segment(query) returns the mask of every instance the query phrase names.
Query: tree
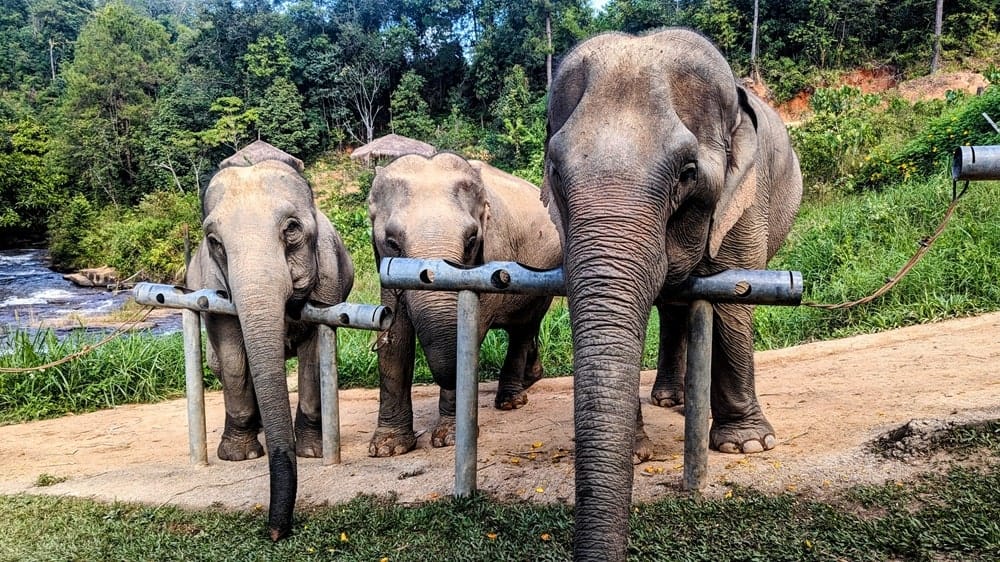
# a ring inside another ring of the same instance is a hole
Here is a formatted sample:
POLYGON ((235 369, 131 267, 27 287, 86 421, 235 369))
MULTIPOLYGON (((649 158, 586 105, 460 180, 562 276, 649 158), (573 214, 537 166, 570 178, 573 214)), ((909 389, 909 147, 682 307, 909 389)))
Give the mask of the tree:
POLYGON ((245 105, 243 99, 233 96, 224 96, 216 100, 209 110, 220 115, 214 126, 200 133, 201 139, 210 147, 225 146, 231 150, 231 154, 239 151, 239 149, 253 140, 252 133, 260 117, 258 108, 244 109, 245 105))
POLYGON ((390 106, 393 132, 406 136, 426 140, 433 134, 434 123, 429 114, 429 106, 420 94, 425 84, 425 79, 412 70, 404 74, 391 97, 390 106))
POLYGON ((136 185, 144 165, 143 140, 154 112, 155 97, 160 87, 176 75, 176 55, 167 33, 161 25, 141 16, 124 4, 116 2, 103 7, 83 28, 76 44, 74 58, 65 71, 66 89, 61 98, 61 125, 58 131, 60 151, 70 171, 81 187, 100 200, 128 204, 136 201, 153 186, 136 185))
POLYGON ((361 122, 364 137, 354 132, 353 128, 348 127, 349 134, 358 141, 364 143, 369 143, 373 141, 376 120, 383 107, 379 104, 379 95, 386 85, 388 76, 387 70, 374 63, 369 62, 347 67, 342 71, 341 76, 349 94, 358 118, 361 122))
POLYGON ((939 66, 939 62, 941 49, 941 40, 943 20, 943 0, 936 0, 933 53, 930 70, 932 74, 937 72, 939 66))
POLYGON ((44 126, 30 117, 26 117, 13 121, 0 120, 0 210, 0 231, 21 230, 43 232, 48 212, 59 205, 64 199, 63 186, 66 179, 59 168, 53 165, 49 157, 50 145, 48 132, 44 126))
POLYGON ((302 156, 314 150, 318 142, 317 133, 308 120, 302 106, 302 97, 295 86, 288 78, 280 76, 275 78, 265 92, 258 108, 258 129, 262 138, 271 144, 291 154, 302 156))

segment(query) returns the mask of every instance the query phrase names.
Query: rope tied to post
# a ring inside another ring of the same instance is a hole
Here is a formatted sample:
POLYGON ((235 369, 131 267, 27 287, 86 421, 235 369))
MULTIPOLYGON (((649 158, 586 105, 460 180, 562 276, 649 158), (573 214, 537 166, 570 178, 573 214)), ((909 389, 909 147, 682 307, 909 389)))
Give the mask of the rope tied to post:
POLYGON ((961 197, 965 194, 969 186, 969 181, 965 181, 963 188, 958 192, 958 180, 952 180, 952 199, 939 225, 931 235, 923 237, 918 241, 918 249, 914 254, 901 268, 894 276, 890 277, 884 285, 868 296, 855 300, 833 304, 808 301, 803 301, 801 305, 827 310, 845 309, 871 302, 885 294, 900 282, 925 255, 930 249, 933 244, 944 231, 956 209, 961 197))

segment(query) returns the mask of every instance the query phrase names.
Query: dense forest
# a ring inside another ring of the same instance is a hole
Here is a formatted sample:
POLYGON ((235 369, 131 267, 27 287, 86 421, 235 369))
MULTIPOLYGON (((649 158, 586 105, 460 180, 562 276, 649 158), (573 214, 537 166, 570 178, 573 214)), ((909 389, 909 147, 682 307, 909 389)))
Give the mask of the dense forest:
POLYGON ((113 215, 189 212, 217 162, 258 137, 310 162, 331 151, 360 145, 389 131, 421 139, 439 147, 478 157, 537 182, 540 178, 544 132, 544 99, 552 66, 576 42, 595 33, 612 30, 634 32, 665 25, 685 25, 701 31, 717 43, 740 76, 754 76, 768 85, 776 103, 817 85, 838 68, 887 67, 900 76, 913 77, 947 65, 987 71, 1000 42, 996 0, 673 0, 611 0, 596 11, 587 0, 126 0, 5 0, 0 8, 0 236, 4 241, 43 240, 55 229, 55 264, 70 267, 81 239, 71 229, 113 215))

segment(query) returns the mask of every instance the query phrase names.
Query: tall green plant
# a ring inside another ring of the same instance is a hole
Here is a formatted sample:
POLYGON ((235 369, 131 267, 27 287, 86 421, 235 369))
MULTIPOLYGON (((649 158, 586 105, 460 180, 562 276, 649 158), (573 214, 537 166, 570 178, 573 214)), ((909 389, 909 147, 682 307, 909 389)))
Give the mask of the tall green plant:
POLYGON ((96 13, 83 28, 77 41, 73 61, 65 70, 66 88, 60 100, 60 127, 56 130, 61 153, 69 170, 92 199, 120 204, 130 204, 138 200, 151 187, 137 184, 141 169, 146 163, 142 147, 154 110, 155 96, 158 90, 176 74, 176 50, 164 28, 158 23, 143 17, 122 2, 112 2, 96 13))

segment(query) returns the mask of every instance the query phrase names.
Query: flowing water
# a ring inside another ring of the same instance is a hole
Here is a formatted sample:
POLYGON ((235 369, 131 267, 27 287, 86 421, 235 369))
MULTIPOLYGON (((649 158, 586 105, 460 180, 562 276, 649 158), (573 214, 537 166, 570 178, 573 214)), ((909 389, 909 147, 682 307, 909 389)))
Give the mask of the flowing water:
MULTIPOLYGON (((106 315, 120 308, 131 296, 131 291, 112 292, 104 289, 79 287, 64 279, 62 275, 49 269, 47 251, 36 249, 0 250, 0 328, 30 328, 42 321, 69 317, 85 317, 106 315)), ((178 330, 180 324, 173 319, 164 324, 158 324, 154 331, 160 333, 178 330)))

